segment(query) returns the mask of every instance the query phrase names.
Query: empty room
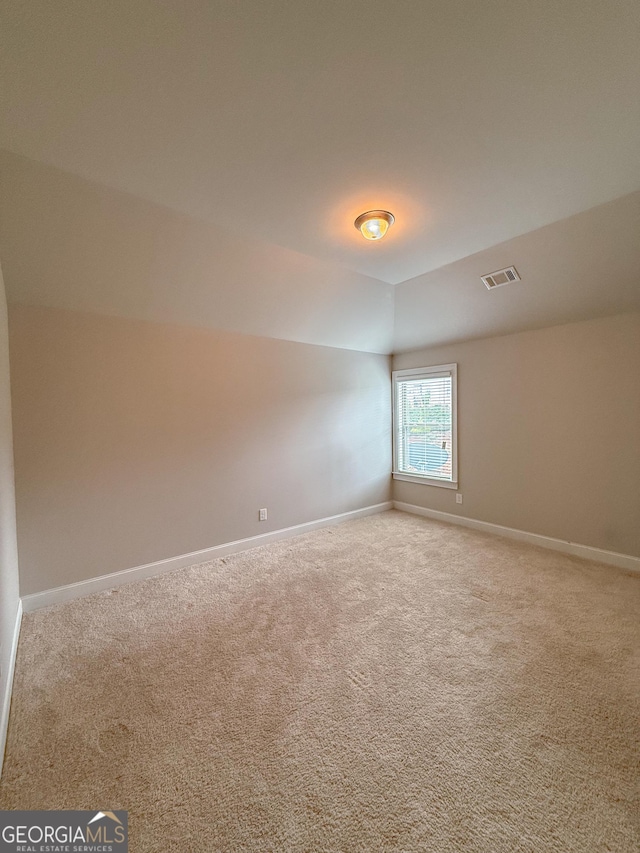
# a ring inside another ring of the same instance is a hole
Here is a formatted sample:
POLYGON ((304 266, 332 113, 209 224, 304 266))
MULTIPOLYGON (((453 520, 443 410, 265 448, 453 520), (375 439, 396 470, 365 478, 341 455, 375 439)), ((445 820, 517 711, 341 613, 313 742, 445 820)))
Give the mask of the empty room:
POLYGON ((427 0, 312 2, 305 0, 0 0, 0 852, 80 853, 631 853, 640 847, 640 8, 636 0, 427 0))

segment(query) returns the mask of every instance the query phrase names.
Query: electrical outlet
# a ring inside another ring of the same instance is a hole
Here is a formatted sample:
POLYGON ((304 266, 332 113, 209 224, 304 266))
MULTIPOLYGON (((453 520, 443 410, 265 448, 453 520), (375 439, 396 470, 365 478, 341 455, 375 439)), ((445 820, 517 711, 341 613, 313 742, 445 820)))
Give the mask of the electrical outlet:
POLYGON ((456 503, 458 504, 462 504, 463 502, 463 495, 460 493, 456 493, 456 503))
POLYGON ((259 511, 259 521, 266 521, 267 519, 267 508, 261 508, 259 511))

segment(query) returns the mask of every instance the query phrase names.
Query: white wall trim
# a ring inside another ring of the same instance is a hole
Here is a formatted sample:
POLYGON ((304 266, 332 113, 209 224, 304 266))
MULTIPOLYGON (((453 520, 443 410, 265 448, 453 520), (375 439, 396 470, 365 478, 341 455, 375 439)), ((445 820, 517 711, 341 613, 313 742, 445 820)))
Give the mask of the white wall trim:
POLYGON ((16 659, 22 618, 23 609, 22 602, 19 601, 15 616, 15 620, 10 652, 8 670, 6 674, 6 678, 5 687, 1 702, 0 713, 0 776, 1 776, 6 744, 11 702, 16 659))
POLYGON ((394 504, 390 501, 301 524, 222 544, 205 549, 170 558, 32 594, 21 597, 24 612, 29 612, 137 581, 185 567, 197 564, 280 540, 300 535, 321 528, 392 509, 394 504))
POLYGON ((422 507, 394 500, 393 505, 395 509, 445 522, 451 523, 554 550, 575 556, 611 565, 631 571, 640 572, 640 558, 633 556, 605 550, 581 544, 520 530, 454 514, 422 507))

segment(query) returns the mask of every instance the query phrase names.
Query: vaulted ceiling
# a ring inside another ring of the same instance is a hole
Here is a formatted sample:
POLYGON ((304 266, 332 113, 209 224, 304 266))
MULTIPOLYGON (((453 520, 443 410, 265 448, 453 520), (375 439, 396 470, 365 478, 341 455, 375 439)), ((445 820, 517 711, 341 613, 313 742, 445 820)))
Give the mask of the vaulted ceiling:
MULTIPOLYGON (((453 287, 450 277, 437 278, 439 269, 640 189, 640 5, 637 1, 531 0, 347 0, 319 3, 308 0, 112 0, 102 3, 79 0, 1 0, 0 147, 198 218, 249 241, 258 239, 390 284, 424 279, 426 289, 453 287), (352 225, 356 214, 372 207, 390 209, 398 221, 383 243, 366 243, 352 225)), ((625 243, 623 309, 628 309, 628 288, 639 283, 625 243)), ((639 205, 621 205, 627 232, 639 205)), ((460 329, 451 335, 481 334, 482 328, 460 329)), ((602 253, 615 254, 607 243, 602 253)))

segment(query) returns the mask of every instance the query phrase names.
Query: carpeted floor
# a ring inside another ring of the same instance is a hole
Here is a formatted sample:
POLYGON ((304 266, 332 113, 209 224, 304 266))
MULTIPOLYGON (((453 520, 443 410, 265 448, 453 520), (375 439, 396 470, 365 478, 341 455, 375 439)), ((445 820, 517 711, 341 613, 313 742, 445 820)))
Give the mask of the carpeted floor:
POLYGON ((390 511, 28 615, 22 628, 0 808, 128 809, 132 853, 294 853, 401 851, 528 853, 629 853, 640 848, 638 615, 640 577, 538 548, 390 511))

